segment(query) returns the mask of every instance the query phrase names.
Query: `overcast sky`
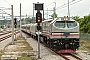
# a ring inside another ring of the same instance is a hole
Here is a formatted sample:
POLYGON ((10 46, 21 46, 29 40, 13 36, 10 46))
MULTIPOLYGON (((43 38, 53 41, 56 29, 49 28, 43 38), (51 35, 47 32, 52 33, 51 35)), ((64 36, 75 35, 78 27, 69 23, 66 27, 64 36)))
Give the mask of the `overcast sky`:
MULTIPOLYGON (((55 3, 54 3, 56 1, 56 12, 58 14, 58 16, 67 16, 68 11, 67 11, 68 10, 67 7, 64 7, 64 8, 57 8, 65 4, 68 2, 68 0, 39 0, 37 1, 37 0, 0 0, 0 7, 11 8, 11 5, 13 5, 14 8, 14 15, 17 15, 17 16, 21 14, 19 14, 20 11, 19 10, 21 9, 19 7, 20 7, 20 2, 22 7, 22 15, 26 15, 27 14, 27 15, 33 15, 33 3, 37 3, 37 2, 44 3, 44 9, 47 10, 48 7, 48 10, 52 10, 55 5, 55 3)), ((89 14, 90 13, 90 0, 82 0, 81 2, 80 0, 69 0, 71 2, 71 1, 74 1, 71 4, 73 4, 73 5, 70 5, 70 16, 75 16, 78 15, 78 16, 82 17, 89 14), (80 2, 76 3, 75 2, 80 1, 80 2), (75 4, 73 4, 74 2, 75 4)), ((6 11, 7 13, 11 14, 11 10, 3 10, 6 11)), ((50 16, 52 14, 54 13, 51 11, 48 12, 50 16)), ((44 12, 47 13, 47 11, 44 12)), ((1 11, 0 11, 1 12, 1 11)), ((1 15, 1 14, 0 15, 1 15)), ((46 15, 45 16, 46 16, 46 15)))

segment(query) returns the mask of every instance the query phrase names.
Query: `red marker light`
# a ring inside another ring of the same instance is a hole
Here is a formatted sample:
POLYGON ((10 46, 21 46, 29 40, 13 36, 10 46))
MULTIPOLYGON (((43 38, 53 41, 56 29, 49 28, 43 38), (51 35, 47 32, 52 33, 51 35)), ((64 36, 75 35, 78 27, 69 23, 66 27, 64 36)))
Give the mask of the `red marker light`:
POLYGON ((37 21, 40 22, 40 20, 37 21))
POLYGON ((66 18, 68 17, 64 16, 64 20, 66 20, 66 18))
POLYGON ((40 17, 38 17, 38 23, 42 22, 40 21, 40 17))

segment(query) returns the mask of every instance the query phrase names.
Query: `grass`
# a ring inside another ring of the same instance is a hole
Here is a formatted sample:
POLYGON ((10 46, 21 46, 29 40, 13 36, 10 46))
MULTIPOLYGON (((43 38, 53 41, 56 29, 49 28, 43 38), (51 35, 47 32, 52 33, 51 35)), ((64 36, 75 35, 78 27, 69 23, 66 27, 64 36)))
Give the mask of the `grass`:
POLYGON ((79 50, 83 50, 88 51, 86 52, 90 54, 90 41, 84 40, 80 40, 80 45, 79 50))
POLYGON ((26 40, 25 37, 17 37, 16 41, 17 40, 26 40))
MULTIPOLYGON (((19 37, 15 40, 15 44, 13 45, 18 45, 19 48, 18 48, 12 51, 17 52, 22 52, 27 51, 28 52, 33 50, 33 49, 30 45, 26 40, 24 37, 19 37), (20 48, 20 46, 21 46, 21 47, 20 48), (22 47, 23 46, 25 47, 22 47)), ((33 57, 29 57, 24 53, 20 54, 21 57, 18 57, 18 60, 35 60, 37 59, 33 57)), ((5 47, 4 50, 0 52, 4 52, 2 53, 7 52, 7 49, 5 49, 7 47, 10 45, 12 45, 12 43, 10 43, 6 46, 5 47)), ((0 54, 1 57, 3 55, 1 54, 0 54)))
POLYGON ((18 60, 37 60, 35 58, 29 57, 19 57, 18 60))
POLYGON ((0 58, 2 55, 3 54, 0 54, 0 58))
POLYGON ((18 58, 18 60, 37 60, 33 57, 27 57, 26 54, 22 54, 21 57, 18 58))
POLYGON ((26 39, 21 39, 24 40, 16 43, 22 43, 24 44, 22 45, 26 47, 22 47, 18 50, 22 51, 27 50, 33 50, 33 49, 27 41, 26 43, 26 39))
MULTIPOLYGON (((21 51, 29 50, 33 50, 33 49, 28 42, 27 43, 25 38, 17 38, 16 42, 19 43, 23 43, 23 46, 26 46, 19 49, 21 51), (18 42, 18 40, 19 40, 19 41, 18 42), (23 41, 20 41, 21 40, 23 41)), ((23 53, 21 56, 21 57, 18 58, 18 60, 37 60, 33 57, 27 57, 27 55, 23 53)))
MULTIPOLYGON (((20 51, 20 52, 24 51, 28 51, 33 50, 33 49, 27 41, 26 43, 26 39, 23 37, 18 37, 15 41, 15 45, 20 44, 22 45, 18 46, 19 48, 16 49, 16 51, 20 51), (20 46, 21 46, 21 47, 20 48, 20 46), (25 47, 22 47, 23 46, 25 47)), ((9 43, 4 49, 6 52, 5 48, 9 46, 10 45, 12 45, 12 43, 9 43)), ((15 51, 15 50, 14 49, 14 51, 15 51)))
POLYGON ((90 49, 90 42, 85 40, 80 40, 80 46, 86 49, 90 49))
POLYGON ((4 53, 4 51, 2 49, 0 52, 0 58, 4 53))

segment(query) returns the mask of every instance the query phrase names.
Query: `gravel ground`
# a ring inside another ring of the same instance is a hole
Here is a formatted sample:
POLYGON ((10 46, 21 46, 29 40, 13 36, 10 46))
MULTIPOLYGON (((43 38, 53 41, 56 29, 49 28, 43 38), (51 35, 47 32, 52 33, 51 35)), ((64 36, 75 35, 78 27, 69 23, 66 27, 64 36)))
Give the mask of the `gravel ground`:
MULTIPOLYGON (((40 58, 42 58, 37 60, 65 60, 63 58, 57 55, 49 49, 44 46, 45 45, 40 44, 40 58)), ((27 35, 23 33, 23 35, 27 40, 27 42, 31 45, 29 46, 33 47, 34 51, 37 51, 38 51, 38 45, 37 41, 36 41, 29 37, 28 39, 27 36, 27 35)), ((77 55, 83 59, 84 60, 90 60, 90 55, 88 55, 84 53, 81 51, 76 51, 77 55)), ((39 57, 37 56, 38 54, 38 52, 37 52, 36 57, 37 58, 39 57)))
MULTIPOLYGON (((37 60, 65 60, 63 58, 57 55, 52 51, 44 46, 45 45, 40 44, 40 58, 42 58, 37 60)), ((37 41, 36 41, 31 38, 27 38, 27 37, 23 32, 23 36, 28 40, 26 41, 30 44, 31 48, 32 46, 34 51, 39 51, 38 50, 38 45, 37 41)), ((37 59, 38 57, 38 52, 37 52, 36 57, 37 59)))
POLYGON ((83 59, 84 60, 90 60, 90 55, 84 53, 84 51, 82 51, 78 50, 77 52, 76 50, 77 55, 83 59))
MULTIPOLYGON (((42 58, 37 60, 65 60, 63 58, 57 55, 49 49, 44 46, 45 45, 40 44, 40 57, 42 58)), ((29 37, 27 39, 27 34, 26 36, 23 32, 22 35, 26 38, 28 43, 33 47, 34 51, 36 51, 37 53, 36 52, 36 58, 38 58, 38 53, 37 50, 38 52, 38 45, 37 41, 36 41, 29 37)), ((88 55, 84 53, 82 52, 84 51, 76 51, 77 55, 83 59, 84 60, 90 60, 90 55, 88 55)), ((12 38, 11 37, 1 42, 0 43, 0 50, 3 50, 5 46, 11 42, 12 42, 12 38), (7 43, 6 44, 6 42, 7 42, 7 43)), ((21 35, 19 34, 17 35, 15 36, 17 36, 21 35)))

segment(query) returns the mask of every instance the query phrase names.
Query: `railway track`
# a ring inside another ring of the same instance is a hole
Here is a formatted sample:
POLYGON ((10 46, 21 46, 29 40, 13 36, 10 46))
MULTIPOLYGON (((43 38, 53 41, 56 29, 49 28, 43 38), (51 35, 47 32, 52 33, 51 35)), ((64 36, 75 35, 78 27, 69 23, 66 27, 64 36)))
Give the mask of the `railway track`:
POLYGON ((74 54, 71 53, 67 54, 63 54, 59 53, 61 54, 57 53, 57 51, 55 51, 55 50, 51 48, 46 44, 41 41, 39 41, 51 50, 60 56, 64 59, 67 60, 82 60, 82 59, 74 54), (67 56, 68 56, 68 57, 67 58, 67 56), (71 59, 71 58, 72 58, 73 59, 71 59))
POLYGON ((43 44, 54 52, 60 56, 64 59, 67 60, 82 60, 82 59, 74 54, 71 53, 67 54, 63 54, 59 53, 61 54, 57 53, 58 52, 54 50, 47 45, 45 43, 41 42, 43 44), (68 56, 68 57, 67 58, 67 56, 68 56), (73 59, 71 59, 71 58, 72 58, 73 59))
MULTIPOLYGON (((41 41, 39 42, 41 43, 47 47, 54 52, 60 56, 64 59, 67 60, 82 60, 82 59, 74 54, 63 54, 59 53, 61 54, 57 53, 57 51, 55 51, 55 50, 51 48, 46 44, 41 41), (68 57, 67 58, 67 56, 68 56, 68 57), (71 58, 72 58, 73 59, 71 59, 71 58)), ((25 33, 29 35, 28 33, 23 31, 25 33)))
MULTIPOLYGON (((7 33, 0 34, 0 36, 2 36, 0 39, 0 42, 8 38, 10 38, 12 34, 11 34, 11 31, 7 32, 7 33), (7 35, 6 35, 7 34, 7 35), (2 35, 3 35, 3 36, 2 35), (5 36, 4 35, 5 35, 5 36)), ((15 35, 20 32, 19 31, 16 32, 14 32, 14 35, 15 35)))
POLYGON ((70 53, 71 54, 57 54, 59 55, 65 59, 66 60, 83 60, 81 58, 75 55, 70 53))
POLYGON ((7 31, 9 32, 1 33, 0 36, 7 34, 12 32, 11 31, 7 31))
MULTIPOLYGON (((5 32, 0 34, 0 36, 11 33, 12 31, 7 31, 5 32)), ((15 30, 13 31, 18 31, 19 30, 15 30)))

